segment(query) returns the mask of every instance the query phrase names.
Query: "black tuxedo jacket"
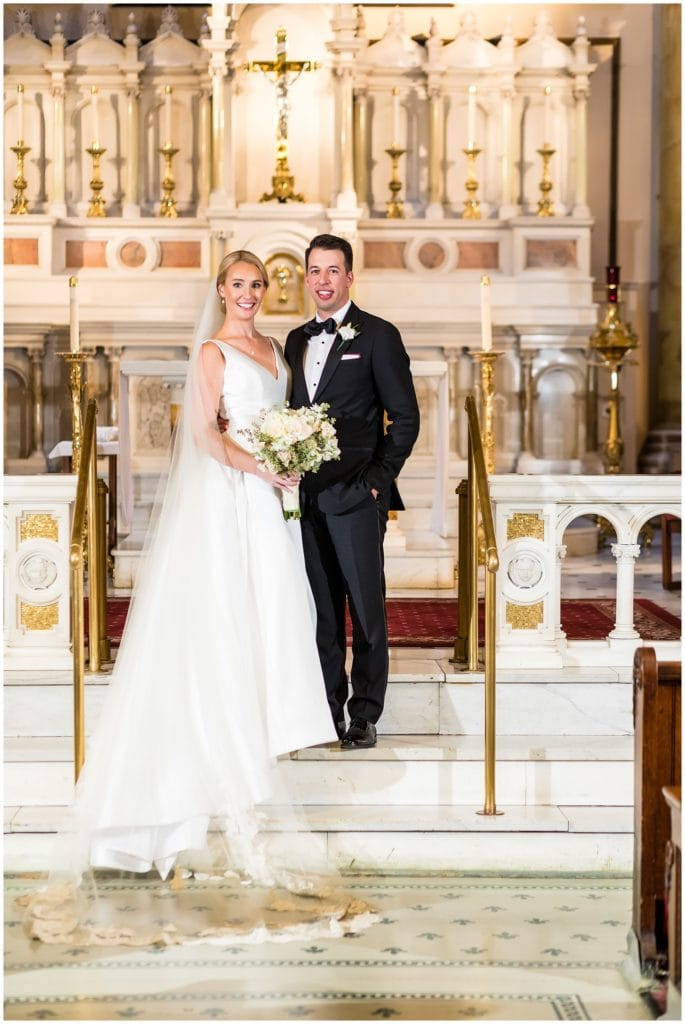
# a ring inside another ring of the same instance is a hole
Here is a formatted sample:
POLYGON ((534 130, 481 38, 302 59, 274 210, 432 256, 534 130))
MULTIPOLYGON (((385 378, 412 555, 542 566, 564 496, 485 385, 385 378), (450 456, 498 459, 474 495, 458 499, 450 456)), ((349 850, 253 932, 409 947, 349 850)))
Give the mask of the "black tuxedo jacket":
POLYGON ((355 326, 358 333, 352 340, 344 341, 336 335, 313 399, 309 399, 304 374, 304 356, 309 342, 302 326, 291 331, 286 339, 285 356, 292 373, 291 407, 295 408, 324 402, 329 404, 328 414, 334 419, 341 453, 340 461, 325 462, 317 474, 305 474, 303 485, 305 492, 317 496, 318 507, 325 513, 338 514, 349 511, 368 498, 371 490, 377 489, 381 503, 391 509, 404 509, 395 481, 417 438, 419 427, 419 413, 408 356, 397 328, 389 322, 365 312, 352 303, 343 324, 355 326), (386 430, 384 426, 384 412, 390 422, 386 430))

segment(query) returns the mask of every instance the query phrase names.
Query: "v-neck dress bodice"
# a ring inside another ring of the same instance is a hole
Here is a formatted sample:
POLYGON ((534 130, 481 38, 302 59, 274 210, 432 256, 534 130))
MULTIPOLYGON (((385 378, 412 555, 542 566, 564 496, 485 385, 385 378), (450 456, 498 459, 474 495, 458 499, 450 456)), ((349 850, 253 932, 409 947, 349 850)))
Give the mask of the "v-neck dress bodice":
POLYGON ((288 394, 289 369, 277 344, 269 339, 273 351, 276 377, 267 367, 231 345, 217 339, 210 339, 219 347, 225 358, 225 365, 221 404, 222 411, 229 422, 228 432, 232 439, 245 448, 249 446, 243 431, 249 428, 261 411, 284 402, 288 394))

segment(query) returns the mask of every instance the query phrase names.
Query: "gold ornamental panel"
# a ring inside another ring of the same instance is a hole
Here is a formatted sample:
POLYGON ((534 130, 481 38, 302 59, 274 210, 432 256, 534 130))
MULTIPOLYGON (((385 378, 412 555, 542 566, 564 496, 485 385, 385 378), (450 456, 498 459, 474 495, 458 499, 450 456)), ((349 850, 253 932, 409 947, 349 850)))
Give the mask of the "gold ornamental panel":
POLYGON ((525 537, 537 539, 541 541, 544 541, 544 522, 540 516, 536 513, 514 513, 509 519, 507 523, 507 540, 511 540, 525 537))
POLYGON ((54 516, 46 513, 26 513, 20 521, 20 541, 23 542, 29 539, 33 539, 37 538, 46 539, 56 542, 58 541, 58 523, 54 516))
POLYGON ((544 616, 544 602, 542 601, 529 605, 522 605, 506 602, 506 622, 515 630, 534 630, 543 622, 544 616))
POLYGON ((270 283, 265 296, 262 311, 267 314, 291 313, 303 317, 305 310, 304 281, 305 274, 303 265, 294 257, 287 253, 276 253, 269 258, 265 264, 269 277, 270 283))
POLYGON ((36 605, 28 604, 22 601, 20 604, 20 620, 22 625, 29 631, 44 631, 52 629, 59 624, 59 606, 57 601, 49 605, 36 605))

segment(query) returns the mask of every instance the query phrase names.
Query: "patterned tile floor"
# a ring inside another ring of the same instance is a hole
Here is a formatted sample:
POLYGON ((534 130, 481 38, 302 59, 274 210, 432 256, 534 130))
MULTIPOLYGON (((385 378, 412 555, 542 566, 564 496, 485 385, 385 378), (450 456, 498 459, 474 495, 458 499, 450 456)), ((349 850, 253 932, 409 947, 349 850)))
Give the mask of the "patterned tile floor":
MULTIPOLYGON (((349 889, 378 906, 382 920, 362 934, 333 939, 257 945, 194 946, 139 950, 116 948, 84 949, 42 945, 25 938, 14 899, 40 883, 17 875, 6 879, 5 1019, 18 1020, 401 1020, 652 1020, 646 1005, 625 983, 620 972, 630 916, 631 880, 626 878, 513 878, 361 876, 347 879, 349 889)), ((122 893, 133 883, 121 881, 122 893)))

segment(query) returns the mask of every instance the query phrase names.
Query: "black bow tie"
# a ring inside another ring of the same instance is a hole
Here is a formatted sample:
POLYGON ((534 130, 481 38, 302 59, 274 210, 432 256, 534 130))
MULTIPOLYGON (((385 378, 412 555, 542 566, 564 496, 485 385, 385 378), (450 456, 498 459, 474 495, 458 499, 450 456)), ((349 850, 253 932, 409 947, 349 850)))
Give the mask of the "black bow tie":
POLYGON ((328 333, 336 333, 338 328, 335 319, 331 317, 322 322, 315 320, 308 322, 304 327, 304 333, 309 337, 315 336, 323 332, 328 333))

